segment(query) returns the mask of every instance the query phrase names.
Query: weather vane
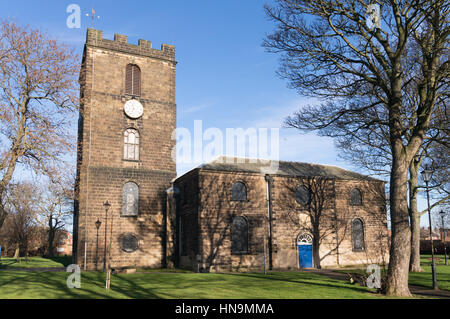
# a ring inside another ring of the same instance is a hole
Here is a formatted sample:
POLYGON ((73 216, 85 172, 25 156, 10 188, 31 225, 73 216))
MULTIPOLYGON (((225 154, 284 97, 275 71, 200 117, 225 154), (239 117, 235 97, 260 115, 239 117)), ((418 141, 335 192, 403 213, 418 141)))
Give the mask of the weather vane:
POLYGON ((87 18, 88 17, 90 16, 91 18, 92 28, 94 28, 95 19, 97 18, 99 21, 100 17, 101 16, 97 16, 96 17, 94 8, 91 8, 91 14, 87 13, 86 14, 87 18))

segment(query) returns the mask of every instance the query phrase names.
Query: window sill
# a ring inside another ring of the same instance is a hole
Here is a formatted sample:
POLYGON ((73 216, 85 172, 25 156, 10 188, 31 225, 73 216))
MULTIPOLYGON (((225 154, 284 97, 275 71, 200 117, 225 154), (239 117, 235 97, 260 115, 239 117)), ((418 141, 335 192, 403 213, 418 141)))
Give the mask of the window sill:
POLYGON ((135 160, 127 159, 122 159, 122 161, 127 162, 141 163, 143 161, 139 160, 135 160))
POLYGON ((141 97, 141 95, 135 95, 128 93, 124 93, 123 96, 126 99, 135 99, 140 101, 141 97))

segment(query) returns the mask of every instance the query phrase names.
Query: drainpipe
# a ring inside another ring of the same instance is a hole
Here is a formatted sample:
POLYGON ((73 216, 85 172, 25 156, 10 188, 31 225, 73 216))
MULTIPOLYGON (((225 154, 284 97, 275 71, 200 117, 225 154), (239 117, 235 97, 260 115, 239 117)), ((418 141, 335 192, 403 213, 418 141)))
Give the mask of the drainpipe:
POLYGON ((266 188, 267 210, 268 232, 268 243, 269 265, 269 270, 272 270, 273 266, 272 257, 272 208, 271 187, 272 179, 270 175, 266 173, 265 177, 266 183, 266 188))
POLYGON ((338 217, 337 213, 336 196, 336 181, 337 180, 333 179, 333 187, 334 207, 334 214, 336 242, 336 262, 338 267, 340 267, 340 260, 339 245, 340 247, 339 240, 339 232, 338 217))

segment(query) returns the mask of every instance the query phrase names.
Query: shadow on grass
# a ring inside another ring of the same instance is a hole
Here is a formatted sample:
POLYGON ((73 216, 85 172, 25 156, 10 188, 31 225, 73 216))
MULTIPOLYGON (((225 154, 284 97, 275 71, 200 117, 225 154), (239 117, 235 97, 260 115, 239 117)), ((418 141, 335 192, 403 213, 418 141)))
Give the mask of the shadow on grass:
POLYGON ((125 297, 135 299, 157 299, 161 297, 151 291, 153 290, 149 288, 145 288, 137 283, 142 279, 132 277, 125 275, 116 276, 118 275, 112 277, 111 285, 111 289, 121 294, 125 297))
MULTIPOLYGON (((350 290, 361 293, 369 293, 376 294, 375 290, 369 290, 368 288, 360 286, 354 286, 338 280, 323 276, 319 275, 311 277, 311 274, 308 274, 309 278, 298 278, 298 277, 294 279, 290 278, 281 278, 282 274, 278 273, 268 273, 267 275, 252 273, 242 273, 238 274, 230 273, 226 275, 237 276, 241 276, 255 278, 263 280, 269 280, 285 282, 296 284, 309 285, 320 286, 326 288, 331 288, 340 289, 344 288, 350 290)), ((300 274, 305 274, 307 273, 297 272, 300 274)))
POLYGON ((104 273, 83 273, 81 279, 81 289, 69 288, 67 284, 67 279, 71 273, 37 272, 19 272, 15 271, 5 272, 0 275, 0 286, 3 288, 0 294, 0 298, 25 299, 81 299, 104 298, 109 299, 122 297, 113 291, 106 291, 104 287, 105 277, 104 273))
POLYGON ((66 256, 61 256, 45 257, 57 263, 59 263, 66 267, 72 264, 72 256, 70 255, 64 255, 66 256))
POLYGON ((51 299, 84 299, 103 298, 107 299, 116 298, 150 299, 159 298, 179 299, 194 298, 200 299, 209 298, 219 298, 223 299, 236 298, 289 298, 365 298, 370 295, 377 297, 366 288, 353 286, 317 275, 306 274, 280 273, 272 273, 265 275, 252 273, 226 274, 116 274, 112 276, 111 287, 109 291, 105 291, 105 273, 99 272, 81 272, 81 289, 71 289, 67 287, 66 281, 70 273, 60 272, 56 273, 41 272, 4 271, 0 274, 0 298, 38 299, 42 298, 51 299))

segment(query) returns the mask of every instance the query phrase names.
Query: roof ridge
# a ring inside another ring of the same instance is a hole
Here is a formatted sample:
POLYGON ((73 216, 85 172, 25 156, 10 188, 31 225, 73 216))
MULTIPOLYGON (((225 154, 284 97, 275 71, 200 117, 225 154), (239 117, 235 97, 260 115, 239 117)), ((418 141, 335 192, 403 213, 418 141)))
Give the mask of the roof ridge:
POLYGON ((334 165, 291 161, 268 159, 255 158, 232 156, 220 155, 208 162, 203 163, 190 170, 186 173, 180 176, 180 177, 195 169, 218 170, 226 171, 251 172, 260 171, 263 165, 274 161, 278 163, 277 173, 273 175, 300 176, 328 176, 332 178, 347 180, 374 180, 383 181, 381 180, 367 175, 334 165))

